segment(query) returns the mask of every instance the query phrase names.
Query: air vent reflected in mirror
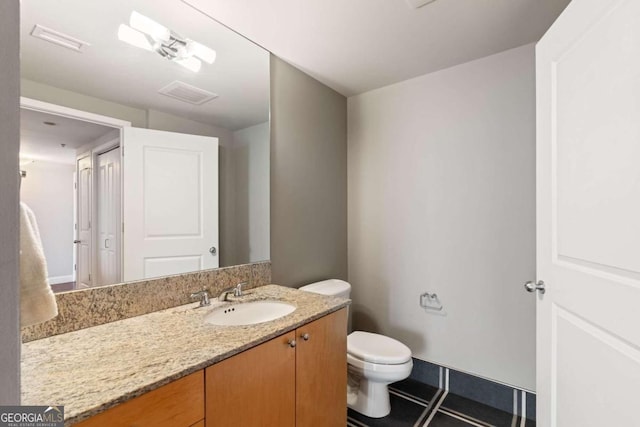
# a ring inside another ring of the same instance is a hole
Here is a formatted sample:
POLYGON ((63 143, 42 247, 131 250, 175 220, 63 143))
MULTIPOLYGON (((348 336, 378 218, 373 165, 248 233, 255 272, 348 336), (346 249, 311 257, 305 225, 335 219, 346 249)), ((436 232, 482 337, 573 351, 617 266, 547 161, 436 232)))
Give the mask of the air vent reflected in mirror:
POLYGON ((157 93, 177 99, 181 101, 196 105, 201 105, 218 97, 217 94, 199 88, 177 80, 160 89, 157 93))

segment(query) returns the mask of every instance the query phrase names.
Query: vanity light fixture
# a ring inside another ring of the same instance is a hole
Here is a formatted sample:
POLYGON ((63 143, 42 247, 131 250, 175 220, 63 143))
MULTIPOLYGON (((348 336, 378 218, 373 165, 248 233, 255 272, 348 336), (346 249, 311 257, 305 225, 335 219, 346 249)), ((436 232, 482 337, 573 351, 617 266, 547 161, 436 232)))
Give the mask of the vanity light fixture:
POLYGON ((216 58, 216 51, 195 41, 181 36, 151 19, 133 10, 130 17, 129 25, 121 24, 118 31, 118 39, 137 47, 150 51, 154 51, 163 57, 175 62, 194 72, 199 72, 203 61, 212 64, 216 58))

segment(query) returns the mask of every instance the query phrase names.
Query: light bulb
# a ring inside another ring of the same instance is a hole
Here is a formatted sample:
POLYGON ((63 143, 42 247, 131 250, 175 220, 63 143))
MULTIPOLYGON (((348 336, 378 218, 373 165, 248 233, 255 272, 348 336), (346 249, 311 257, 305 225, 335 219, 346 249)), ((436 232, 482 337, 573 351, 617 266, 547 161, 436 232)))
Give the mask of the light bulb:
POLYGON ((216 58, 216 52, 212 49, 197 42, 190 39, 187 44, 187 53, 190 55, 195 56, 210 64, 214 62, 216 58))
POLYGON ((194 72, 198 72, 200 69, 202 64, 200 60, 194 57, 187 57, 189 58, 180 59, 176 59, 173 61, 194 72))
POLYGON ((133 11, 130 16, 130 26, 135 29, 149 35, 155 40, 159 40, 168 41, 170 38, 170 30, 149 18, 135 11, 133 11))
POLYGON ((119 40, 123 41, 132 45, 149 51, 153 51, 153 46, 150 42, 146 35, 141 32, 134 29, 124 24, 120 24, 118 31, 118 36, 119 40))

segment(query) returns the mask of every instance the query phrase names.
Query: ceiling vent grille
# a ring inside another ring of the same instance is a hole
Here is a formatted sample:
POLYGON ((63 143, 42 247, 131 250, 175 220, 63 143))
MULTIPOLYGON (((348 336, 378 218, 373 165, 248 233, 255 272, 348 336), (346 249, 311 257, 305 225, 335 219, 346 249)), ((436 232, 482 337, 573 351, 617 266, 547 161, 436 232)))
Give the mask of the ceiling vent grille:
POLYGON ((75 38, 54 30, 48 28, 38 24, 36 24, 30 34, 35 37, 78 52, 82 52, 83 49, 91 44, 75 38))
POLYGON ((217 94, 193 86, 180 81, 174 81, 158 91, 160 94, 174 98, 184 102, 196 105, 201 105, 218 97, 217 94))

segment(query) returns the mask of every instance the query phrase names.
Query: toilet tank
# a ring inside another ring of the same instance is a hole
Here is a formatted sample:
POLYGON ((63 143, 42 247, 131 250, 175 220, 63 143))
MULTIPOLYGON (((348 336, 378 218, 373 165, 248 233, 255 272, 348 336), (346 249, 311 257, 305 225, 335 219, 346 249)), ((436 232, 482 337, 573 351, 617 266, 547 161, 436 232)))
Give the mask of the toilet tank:
POLYGON ((350 298, 351 286, 348 282, 342 280, 336 279, 331 279, 313 283, 300 287, 299 289, 304 291, 311 292, 324 295, 340 297, 345 298, 350 298))
MULTIPOLYGON (((338 279, 331 279, 313 283, 300 287, 299 290, 325 295, 346 298, 350 298, 351 286, 348 282, 338 279)), ((348 318, 347 325, 347 334, 352 331, 352 318, 350 307, 347 307, 348 318)))

